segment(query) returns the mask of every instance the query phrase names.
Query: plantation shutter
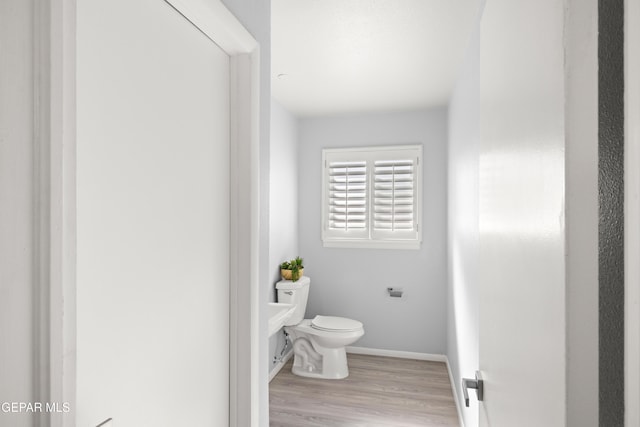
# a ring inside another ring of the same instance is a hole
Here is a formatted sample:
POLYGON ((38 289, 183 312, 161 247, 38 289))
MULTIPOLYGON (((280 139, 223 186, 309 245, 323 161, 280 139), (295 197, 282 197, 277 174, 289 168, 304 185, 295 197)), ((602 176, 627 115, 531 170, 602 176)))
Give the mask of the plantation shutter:
POLYGON ((327 247, 377 248, 419 249, 421 242, 419 223, 421 206, 420 199, 421 161, 422 149, 420 145, 404 146, 362 147, 342 149, 323 149, 322 212, 322 235, 323 245, 327 247))
POLYGON ((329 171, 328 175, 329 183, 329 201, 328 230, 340 230, 345 232, 354 231, 366 231, 368 222, 367 217, 367 166, 366 161, 333 161, 328 164, 329 171))
POLYGON ((374 213, 373 226, 374 230, 394 232, 411 231, 415 230, 415 159, 397 159, 395 160, 383 160, 375 161, 373 174, 374 188, 373 207, 374 213))

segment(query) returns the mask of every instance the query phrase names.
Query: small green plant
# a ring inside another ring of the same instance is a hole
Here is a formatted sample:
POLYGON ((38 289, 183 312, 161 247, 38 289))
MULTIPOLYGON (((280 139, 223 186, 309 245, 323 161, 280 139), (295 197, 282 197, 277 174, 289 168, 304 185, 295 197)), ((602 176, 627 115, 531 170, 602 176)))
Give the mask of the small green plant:
POLYGON ((283 278, 292 280, 294 282, 298 280, 301 274, 304 267, 303 263, 303 259, 298 256, 294 259, 284 262, 280 265, 281 271, 283 278), (290 277, 286 277, 289 275, 285 272, 290 270, 290 277))

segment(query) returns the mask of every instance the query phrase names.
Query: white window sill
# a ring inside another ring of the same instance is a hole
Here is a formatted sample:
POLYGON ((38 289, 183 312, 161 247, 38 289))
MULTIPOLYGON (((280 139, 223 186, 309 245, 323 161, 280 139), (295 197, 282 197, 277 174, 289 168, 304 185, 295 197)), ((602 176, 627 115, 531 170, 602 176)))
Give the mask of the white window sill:
POLYGON ((322 242, 324 247, 333 248, 353 248, 376 249, 396 249, 419 250, 422 242, 415 240, 369 240, 347 239, 326 239, 322 242))

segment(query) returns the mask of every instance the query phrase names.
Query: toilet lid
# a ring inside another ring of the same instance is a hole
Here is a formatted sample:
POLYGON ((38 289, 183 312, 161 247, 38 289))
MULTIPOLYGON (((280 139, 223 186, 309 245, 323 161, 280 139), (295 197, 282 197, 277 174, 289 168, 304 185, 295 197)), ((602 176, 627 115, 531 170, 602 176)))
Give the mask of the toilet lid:
POLYGON ((341 331, 345 332, 358 330, 363 327, 362 323, 358 321, 346 318, 329 316, 325 316, 317 315, 311 322, 311 326, 316 329, 320 330, 329 331, 341 331))

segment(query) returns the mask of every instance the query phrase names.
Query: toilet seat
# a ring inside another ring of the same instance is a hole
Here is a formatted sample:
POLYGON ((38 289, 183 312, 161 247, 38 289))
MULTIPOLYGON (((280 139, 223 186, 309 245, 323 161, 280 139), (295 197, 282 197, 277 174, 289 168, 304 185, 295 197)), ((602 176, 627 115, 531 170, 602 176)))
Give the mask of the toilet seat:
POLYGON ((360 330, 364 327, 361 322, 351 319, 341 317, 317 315, 314 319, 311 320, 311 327, 320 331, 335 332, 352 332, 360 330))

